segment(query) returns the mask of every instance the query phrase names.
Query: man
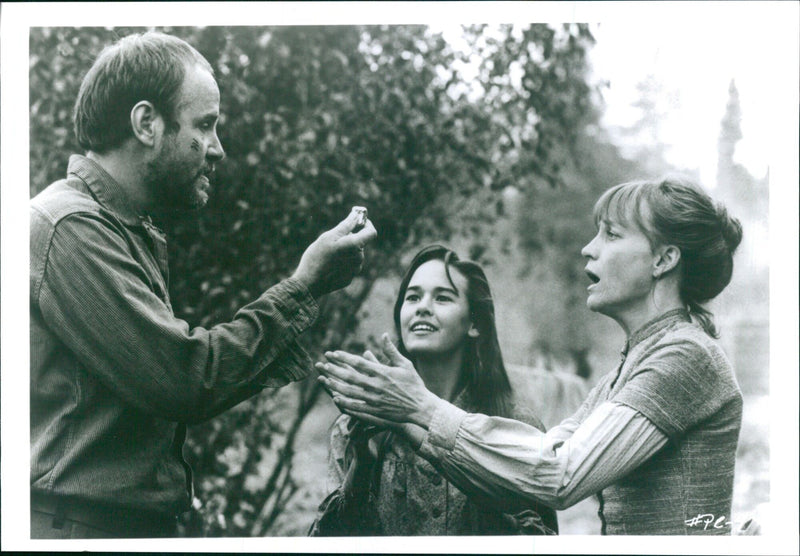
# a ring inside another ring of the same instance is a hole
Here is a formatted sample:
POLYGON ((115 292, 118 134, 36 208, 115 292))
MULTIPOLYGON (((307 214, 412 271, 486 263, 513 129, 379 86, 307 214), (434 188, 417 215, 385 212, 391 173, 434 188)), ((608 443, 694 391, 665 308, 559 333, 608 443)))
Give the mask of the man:
POLYGON ((196 50, 180 39, 159 33, 128 36, 103 51, 85 77, 75 105, 75 133, 87 156, 71 156, 67 179, 54 183, 31 201, 31 534, 33 538, 154 537, 174 535, 177 515, 188 508, 192 499, 191 471, 181 455, 187 426, 214 416, 268 387, 278 387, 307 376, 312 364, 296 339, 318 316, 317 298, 348 284, 361 267, 364 245, 377 235, 370 221, 359 231, 355 212, 306 248, 296 272, 241 309, 230 322, 207 329, 193 328, 173 315, 169 299, 166 239, 147 216, 152 209, 202 207, 208 199, 210 174, 225 155, 216 133, 220 95, 210 65, 196 50))

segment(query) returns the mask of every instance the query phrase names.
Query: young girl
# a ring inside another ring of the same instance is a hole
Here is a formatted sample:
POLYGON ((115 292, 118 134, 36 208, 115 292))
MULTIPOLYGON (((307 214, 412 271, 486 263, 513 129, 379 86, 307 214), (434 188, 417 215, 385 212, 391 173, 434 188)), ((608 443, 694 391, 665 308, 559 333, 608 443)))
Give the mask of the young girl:
MULTIPOLYGON (((528 502, 527 512, 504 513, 468 497, 442 477, 430 463, 416 454, 406 438, 393 432, 368 429, 356 419, 343 415, 334 423, 330 452, 330 478, 339 488, 321 505, 322 515, 312 528, 312 535, 494 535, 555 533, 558 529, 553 509, 528 502)), ((496 334, 493 302, 485 274, 476 263, 460 260, 454 251, 435 245, 424 249, 415 256, 402 281, 394 309, 394 320, 401 352, 412 361, 422 381, 431 392, 465 410, 521 420, 543 431, 540 421, 515 406, 496 334)))
POLYGON ((442 474, 467 493, 480 493, 499 507, 536 500, 561 510, 595 493, 599 496, 602 534, 729 534, 735 456, 742 415, 742 397, 731 366, 715 339, 717 334, 710 312, 702 305, 720 293, 731 280, 734 252, 741 240, 741 225, 696 186, 678 179, 624 183, 605 192, 594 207, 598 233, 582 251, 591 283, 588 288, 587 307, 614 319, 628 335, 618 366, 599 381, 576 414, 544 434, 526 424, 465 411, 428 392, 409 370, 408 362, 387 343, 388 366, 340 352, 328 354, 328 362, 322 365, 323 380, 341 409, 374 422, 407 423, 399 429, 442 474))

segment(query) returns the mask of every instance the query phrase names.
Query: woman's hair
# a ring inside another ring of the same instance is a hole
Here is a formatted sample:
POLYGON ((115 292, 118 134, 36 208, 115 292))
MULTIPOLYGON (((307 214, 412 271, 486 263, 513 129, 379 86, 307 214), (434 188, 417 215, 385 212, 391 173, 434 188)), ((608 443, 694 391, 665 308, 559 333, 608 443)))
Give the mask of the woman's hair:
POLYGON ((82 148, 99 153, 103 153, 119 146, 132 135, 130 116, 131 109, 140 101, 150 101, 163 116, 169 129, 177 127, 176 106, 184 79, 186 67, 198 64, 214 75, 211 66, 201 54, 186 42, 176 37, 157 32, 148 32, 126 36, 102 51, 82 81, 73 111, 75 135, 82 148))
POLYGON ((718 336, 711 312, 701 305, 717 296, 730 282, 733 270, 733 255, 742 238, 741 222, 728 215, 724 206, 716 202, 697 185, 681 177, 669 176, 653 181, 635 181, 621 184, 611 188, 602 195, 594 207, 595 222, 609 218, 625 224, 634 224, 646 235, 651 245, 675 245, 682 255, 677 269, 680 273, 679 292, 682 301, 708 334, 714 337, 718 336))
POLYGON ((398 349, 405 357, 410 357, 403 343, 400 325, 400 313, 404 300, 407 287, 414 273, 423 263, 433 260, 439 260, 444 263, 446 274, 452 287, 459 292, 451 277, 451 269, 455 269, 463 275, 467 282, 466 295, 472 323, 480 334, 475 338, 465 337, 467 347, 462 365, 462 377, 465 382, 465 391, 468 401, 477 411, 488 415, 511 416, 512 410, 512 394, 510 384, 503 361, 496 330, 494 306, 488 281, 482 269, 477 263, 460 259, 455 252, 441 245, 431 245, 418 252, 410 264, 402 280, 394 309, 394 321, 399 339, 398 349))

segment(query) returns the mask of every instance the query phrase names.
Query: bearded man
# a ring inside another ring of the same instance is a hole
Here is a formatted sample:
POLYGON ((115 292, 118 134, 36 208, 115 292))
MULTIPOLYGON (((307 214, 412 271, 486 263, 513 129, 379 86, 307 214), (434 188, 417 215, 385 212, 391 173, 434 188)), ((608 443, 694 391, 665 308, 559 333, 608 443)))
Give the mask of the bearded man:
POLYGON ((178 515, 189 508, 193 498, 191 471, 182 454, 187 424, 204 421, 269 387, 278 387, 309 376, 312 365, 297 339, 317 318, 319 297, 349 284, 362 265, 364 245, 377 235, 371 221, 362 227, 355 212, 307 247, 294 274, 240 309, 231 321, 208 329, 194 328, 174 316, 168 294, 167 240, 148 215, 155 210, 201 208, 209 198, 210 176, 225 154, 216 132, 220 95, 210 64, 191 46, 178 38, 155 32, 125 37, 102 52, 82 82, 74 110, 75 133, 86 154, 71 156, 66 178, 52 184, 30 202, 30 276, 31 534, 32 538, 174 537, 178 515))

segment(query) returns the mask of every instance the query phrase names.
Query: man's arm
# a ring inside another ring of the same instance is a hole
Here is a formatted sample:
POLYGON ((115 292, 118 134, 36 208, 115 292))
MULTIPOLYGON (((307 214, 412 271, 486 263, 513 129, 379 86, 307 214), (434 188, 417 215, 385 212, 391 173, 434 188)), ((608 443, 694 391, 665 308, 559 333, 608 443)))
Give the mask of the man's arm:
MULTIPOLYGON (((81 212, 60 221, 51 238, 45 273, 38 296, 39 307, 48 326, 98 379, 133 406, 169 420, 191 423, 209 418, 256 393, 266 386, 279 386, 306 376, 312 363, 295 339, 315 321, 319 309, 308 287, 324 294, 331 283, 304 283, 301 276, 316 275, 312 272, 281 282, 241 309, 230 322, 207 329, 190 327, 185 321, 175 318, 170 309, 154 292, 139 262, 134 259, 124 237, 100 216, 81 212)), ((326 265, 337 259, 318 244, 312 258, 327 257, 326 265)), ((321 265, 313 260, 305 266, 315 271, 321 265)))

